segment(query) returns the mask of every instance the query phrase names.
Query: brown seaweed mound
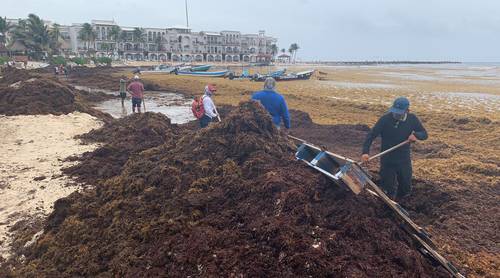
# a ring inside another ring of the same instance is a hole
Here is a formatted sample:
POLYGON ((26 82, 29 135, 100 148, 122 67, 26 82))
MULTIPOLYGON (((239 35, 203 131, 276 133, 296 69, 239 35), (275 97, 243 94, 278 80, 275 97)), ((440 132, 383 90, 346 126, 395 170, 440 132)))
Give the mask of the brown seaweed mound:
POLYGON ((20 81, 24 81, 33 78, 40 78, 40 75, 35 73, 31 71, 14 68, 5 68, 7 69, 2 69, 2 77, 0 80, 0 85, 2 85, 7 86, 20 81))
POLYGON ((108 114, 99 111, 90 107, 90 100, 100 100, 112 98, 112 96, 105 96, 101 93, 87 92, 78 91, 56 79, 44 77, 26 70, 8 69, 3 77, 0 81, 0 113, 8 116, 21 115, 29 115, 48 114, 59 115, 71 113, 77 111, 87 113, 100 119, 106 122, 112 121, 112 117, 108 114))
POLYGON ((76 110, 75 101, 75 97, 72 91, 67 87, 53 80, 47 79, 33 78, 15 83, 0 89, 0 114, 4 114, 9 116, 14 115, 47 114, 53 114, 58 115, 71 113, 76 110))
POLYGON ((257 103, 245 102, 221 122, 177 140, 169 140, 164 144, 130 157, 121 174, 90 190, 57 201, 42 236, 27 253, 24 266, 15 270, 16 275, 66 276, 171 277, 201 276, 316 277, 447 277, 427 262, 411 245, 409 238, 393 221, 389 213, 379 202, 368 196, 354 196, 294 159, 294 146, 274 128, 269 116, 257 103))
POLYGON ((167 140, 171 140, 177 133, 177 129, 170 124, 170 119, 162 114, 149 112, 142 114, 133 114, 106 124, 101 128, 90 132, 80 137, 84 142, 92 143, 97 142, 104 144, 95 151, 85 153, 80 157, 72 157, 71 160, 79 160, 79 164, 63 169, 64 173, 74 176, 78 181, 93 184, 100 180, 107 179, 120 174, 124 165, 128 160, 130 156, 136 155, 144 150, 164 144, 167 140))

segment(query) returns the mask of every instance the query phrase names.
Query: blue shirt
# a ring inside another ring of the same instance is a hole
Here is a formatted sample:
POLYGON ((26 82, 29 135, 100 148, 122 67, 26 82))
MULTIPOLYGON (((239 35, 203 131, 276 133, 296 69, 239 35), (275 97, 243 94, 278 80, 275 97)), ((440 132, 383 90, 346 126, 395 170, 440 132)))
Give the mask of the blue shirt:
POLYGON ((252 96, 252 100, 256 100, 260 101, 267 111, 271 114, 274 124, 279 127, 281 123, 281 119, 283 119, 284 124, 287 129, 290 128, 290 118, 288 108, 283 96, 274 91, 266 90, 265 90, 254 93, 252 96))

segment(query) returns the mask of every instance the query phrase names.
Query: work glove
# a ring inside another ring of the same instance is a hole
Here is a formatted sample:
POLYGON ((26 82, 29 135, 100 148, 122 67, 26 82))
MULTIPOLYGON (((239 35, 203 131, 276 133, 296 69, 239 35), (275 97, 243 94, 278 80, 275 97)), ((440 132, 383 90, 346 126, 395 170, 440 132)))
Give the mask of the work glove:
POLYGON ((361 162, 364 162, 362 163, 368 162, 369 158, 369 155, 367 154, 362 154, 361 158, 361 162))

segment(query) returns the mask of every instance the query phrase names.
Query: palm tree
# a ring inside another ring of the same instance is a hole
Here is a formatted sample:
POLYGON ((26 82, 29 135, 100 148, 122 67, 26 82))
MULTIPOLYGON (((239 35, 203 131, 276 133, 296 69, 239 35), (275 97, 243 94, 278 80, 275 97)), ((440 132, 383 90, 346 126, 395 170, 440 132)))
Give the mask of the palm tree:
POLYGON ((281 51, 284 55, 286 53, 286 49, 284 48, 282 48, 281 51))
POLYGON ((115 47, 113 49, 115 48, 118 49, 118 45, 121 39, 121 32, 122 32, 120 27, 118 26, 112 26, 110 31, 109 34, 114 42, 115 42, 115 47))
MULTIPOLYGON (((88 53, 92 42, 93 43, 94 43, 97 37, 97 33, 93 30, 92 25, 88 23, 84 23, 82 26, 82 28, 79 32, 79 39, 80 39, 85 42, 85 49, 87 50, 87 54, 88 53)), ((95 46, 91 48, 95 49, 95 46)))
MULTIPOLYGON (((129 41, 129 36, 127 31, 122 30, 120 34, 119 41, 124 42, 129 41)), ((119 49, 118 51, 118 55, 121 56, 123 55, 125 50, 126 50, 126 44, 124 44, 122 50, 119 49)))
POLYGON ((274 57, 278 52, 278 48, 276 44, 272 44, 271 47, 271 52, 274 57))
POLYGON ((20 20, 13 30, 13 38, 11 43, 19 42, 28 50, 29 54, 35 56, 35 58, 39 58, 45 53, 49 51, 53 41, 48 29, 44 22, 40 18, 34 14, 29 14, 27 20, 20 20))
POLYGON ((78 38, 84 42, 84 47, 87 51, 89 47, 90 38, 92 30, 92 26, 88 23, 84 23, 78 34, 78 38))
POLYGON ((58 23, 54 23, 52 26, 52 29, 50 31, 51 36, 56 40, 59 40, 60 36, 60 25, 58 23))
POLYGON ((142 28, 135 27, 133 33, 133 38, 135 42, 139 42, 140 43, 140 47, 142 50, 142 43, 145 42, 145 30, 142 28))
POLYGON ((123 29, 120 34, 120 41, 124 42, 129 41, 129 33, 127 31, 123 31, 123 29))
POLYGON ((160 36, 162 35, 158 36, 157 35, 155 42, 157 51, 162 51, 163 49, 163 38, 160 36))
POLYGON ((39 17, 34 14, 29 14, 28 16, 27 25, 29 33, 28 34, 29 39, 28 43, 33 49, 43 51, 48 50, 50 45, 51 39, 48 28, 45 24, 39 17))
POLYGON ((52 26, 52 28, 49 32, 51 37, 51 48, 54 53, 58 53, 61 45, 60 40, 61 36, 60 35, 60 25, 56 23, 55 22, 52 26))
POLYGON ((17 22, 19 23, 13 27, 12 30, 12 38, 10 43, 12 44, 17 41, 18 41, 24 44, 24 39, 25 41, 28 32, 27 27, 27 23, 25 19, 21 19, 17 22))
POLYGON ((5 16, 5 18, 1 18, 0 16, 0 44, 5 45, 7 42, 7 33, 11 30, 13 26, 9 23, 7 21, 5 16))
POLYGON ((109 55, 109 50, 111 50, 111 45, 108 43, 102 43, 101 46, 101 50, 107 53, 106 54, 108 57, 109 55))
POLYGON ((293 60, 295 64, 296 58, 296 54, 297 52, 300 48, 298 44, 296 43, 292 43, 290 46, 289 50, 292 55, 293 52, 293 60))

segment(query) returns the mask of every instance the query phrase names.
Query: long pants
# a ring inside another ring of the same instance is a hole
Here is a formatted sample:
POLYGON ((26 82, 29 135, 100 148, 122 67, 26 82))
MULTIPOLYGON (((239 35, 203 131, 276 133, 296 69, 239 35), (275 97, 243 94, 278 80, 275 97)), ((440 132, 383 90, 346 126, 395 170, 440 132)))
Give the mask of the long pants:
POLYGON ((411 191, 411 187, 412 169, 411 160, 406 162, 382 162, 381 165, 380 171, 382 187, 389 197, 393 199, 407 196, 411 191))
POLYGON ((203 128, 207 127, 210 122, 212 122, 212 118, 208 117, 210 116, 205 115, 199 120, 200 122, 200 127, 203 128))

